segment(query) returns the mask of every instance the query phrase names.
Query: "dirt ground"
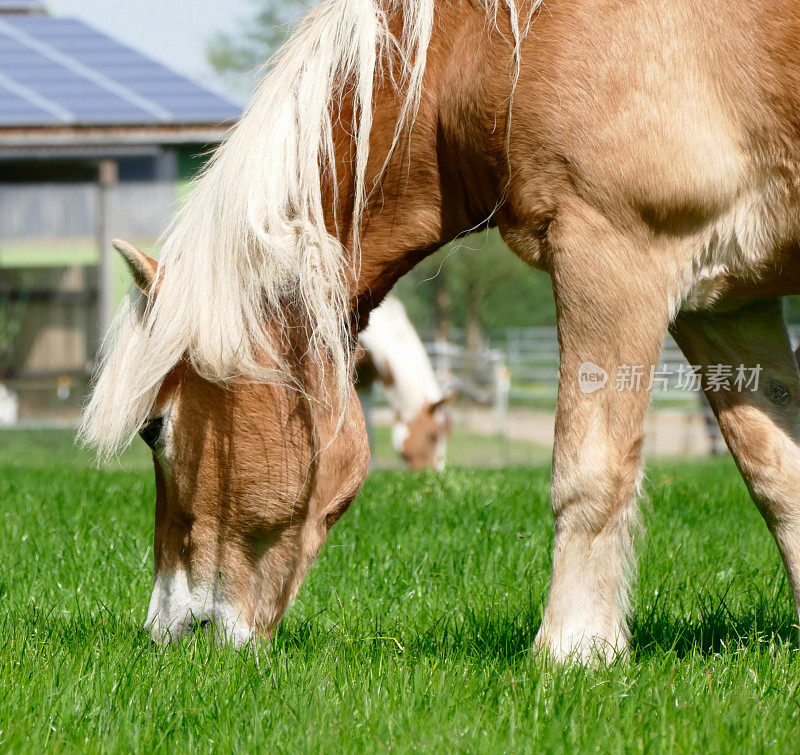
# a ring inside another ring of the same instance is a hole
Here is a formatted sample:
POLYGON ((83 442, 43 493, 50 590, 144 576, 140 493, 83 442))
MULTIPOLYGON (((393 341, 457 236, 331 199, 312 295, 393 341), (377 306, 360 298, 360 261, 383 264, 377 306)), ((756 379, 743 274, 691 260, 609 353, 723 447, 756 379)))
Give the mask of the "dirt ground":
MULTIPOLYGON (((649 458, 687 456, 694 457, 711 455, 712 443, 702 412, 676 409, 650 410, 646 420, 645 456, 649 458)), ((491 408, 455 406, 452 411, 454 429, 474 435, 482 435, 494 437, 503 436, 510 442, 532 443, 542 447, 552 447, 554 430, 554 413, 547 411, 535 411, 523 409, 512 409, 502 424, 495 416, 491 408)), ((373 421, 377 427, 391 425, 392 415, 390 409, 374 408, 373 421)), ((717 437, 716 445, 717 451, 726 452, 722 441, 717 437)))

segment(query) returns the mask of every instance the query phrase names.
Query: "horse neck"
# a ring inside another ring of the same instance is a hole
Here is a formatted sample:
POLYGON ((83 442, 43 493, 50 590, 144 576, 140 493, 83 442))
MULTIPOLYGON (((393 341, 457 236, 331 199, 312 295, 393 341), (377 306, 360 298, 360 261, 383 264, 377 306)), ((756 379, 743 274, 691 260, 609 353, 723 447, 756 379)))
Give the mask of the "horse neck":
MULTIPOLYGON (((369 312, 382 301, 395 282, 423 259, 449 241, 487 222, 496 207, 505 178, 492 167, 504 163, 504 118, 508 92, 495 82, 488 97, 481 87, 480 64, 472 51, 486 47, 487 23, 484 8, 466 3, 442 3, 438 8, 428 52, 422 99, 412 128, 395 140, 395 128, 400 108, 398 94, 387 75, 376 85, 366 185, 369 189, 357 252, 353 251, 352 228, 340 219, 350 217, 354 205, 352 171, 354 149, 349 131, 341 126, 351 114, 339 119, 334 136, 339 191, 336 214, 332 210, 327 221, 353 257, 358 275, 353 284, 352 310, 358 329, 364 327, 369 312), (472 106, 479 100, 488 114, 482 119, 472 115, 472 106)), ((500 54, 507 60, 510 54, 506 37, 495 33, 500 54)))

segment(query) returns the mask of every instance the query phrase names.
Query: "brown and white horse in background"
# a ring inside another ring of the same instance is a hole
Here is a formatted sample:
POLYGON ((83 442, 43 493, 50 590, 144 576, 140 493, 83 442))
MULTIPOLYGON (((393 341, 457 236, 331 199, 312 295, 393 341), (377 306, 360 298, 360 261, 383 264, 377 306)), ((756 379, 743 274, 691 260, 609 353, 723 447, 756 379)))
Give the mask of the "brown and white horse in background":
POLYGON ((447 405, 455 395, 443 392, 425 348, 402 303, 395 297, 389 296, 371 313, 368 327, 359 333, 356 361, 356 382, 359 388, 370 388, 376 379, 382 384, 394 414, 392 429, 392 445, 411 470, 430 468, 443 471, 446 461, 446 446, 451 423, 447 405))
POLYGON ((561 361, 552 482, 555 537, 551 585, 536 644, 557 659, 613 658, 628 645, 628 596, 644 416, 650 399, 647 380, 633 390, 580 391, 580 366, 589 361, 612 376, 628 364, 647 370, 657 364, 663 339, 670 328, 692 364, 762 365, 758 391, 719 390, 708 395, 729 447, 782 554, 796 602, 800 604, 800 378, 784 325, 779 297, 800 291, 800 0, 637 0, 323 0, 275 60, 247 112, 205 172, 165 240, 158 266, 136 250, 123 249, 141 290, 122 314, 85 417, 83 437, 111 454, 140 431, 153 448, 156 477, 155 582, 146 625, 156 640, 176 639, 204 625, 239 644, 272 633, 332 525, 354 497, 369 466, 364 424, 350 379, 353 337, 400 276, 442 244, 485 223, 498 226, 507 244, 524 260, 551 273, 556 301, 561 361))

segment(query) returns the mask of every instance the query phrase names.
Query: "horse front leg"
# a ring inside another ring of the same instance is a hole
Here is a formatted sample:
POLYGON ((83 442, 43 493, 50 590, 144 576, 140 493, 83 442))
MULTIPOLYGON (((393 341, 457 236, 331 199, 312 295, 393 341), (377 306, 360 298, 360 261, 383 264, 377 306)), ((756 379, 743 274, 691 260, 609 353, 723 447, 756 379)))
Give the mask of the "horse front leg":
POLYGON ((584 208, 582 212, 560 217, 549 230, 561 360, 551 489, 555 534, 552 576, 544 617, 535 643, 557 661, 611 660, 626 648, 629 636, 626 620, 629 582, 633 569, 632 527, 638 516, 637 502, 644 417, 649 401, 652 371, 656 369, 671 310, 677 300, 677 277, 650 255, 616 232, 603 217, 584 208))

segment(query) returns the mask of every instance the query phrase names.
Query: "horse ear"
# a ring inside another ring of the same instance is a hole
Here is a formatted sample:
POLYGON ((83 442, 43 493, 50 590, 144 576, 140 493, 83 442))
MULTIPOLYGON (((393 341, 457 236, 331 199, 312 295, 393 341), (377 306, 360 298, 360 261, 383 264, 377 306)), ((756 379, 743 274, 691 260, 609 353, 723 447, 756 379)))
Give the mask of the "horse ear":
POLYGON ((458 391, 451 390, 442 398, 436 402, 430 405, 430 410, 432 413, 442 408, 456 399, 458 395, 458 391))
POLYGON ((137 287, 145 294, 149 294, 157 272, 158 264, 156 261, 144 253, 131 244, 123 240, 115 239, 112 244, 125 260, 131 272, 137 287))

